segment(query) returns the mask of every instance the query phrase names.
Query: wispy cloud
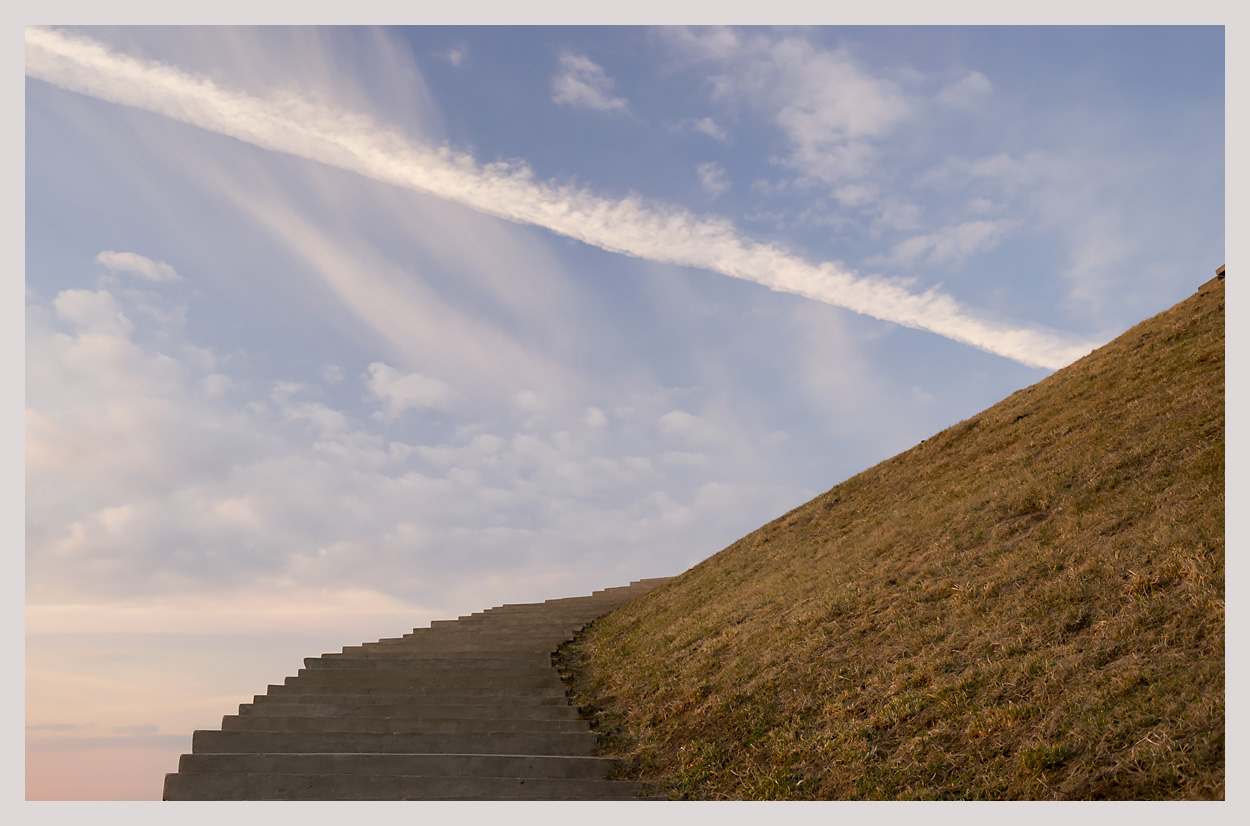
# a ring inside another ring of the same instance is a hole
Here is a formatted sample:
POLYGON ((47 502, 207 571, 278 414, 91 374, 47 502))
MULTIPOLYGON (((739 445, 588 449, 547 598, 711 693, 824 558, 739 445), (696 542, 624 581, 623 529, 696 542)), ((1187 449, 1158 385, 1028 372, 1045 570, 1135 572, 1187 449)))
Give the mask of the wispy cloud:
POLYGON ((832 183, 861 178, 871 170, 877 153, 874 142, 912 115, 914 107, 900 87, 891 80, 873 75, 844 50, 821 50, 802 38, 722 29, 701 30, 672 29, 665 34, 687 57, 712 63, 721 72, 712 78, 715 97, 727 100, 742 99, 768 114, 790 143, 790 153, 783 161, 801 174, 832 183))
POLYGON ((731 188, 731 184, 724 169, 714 162, 706 162, 698 165, 697 170, 703 188, 714 198, 719 197, 731 188))
POLYGON ((366 385, 372 397, 381 401, 384 407, 376 416, 384 421, 392 421, 408 410, 438 409, 447 407, 455 397, 455 390, 445 382, 415 373, 405 374, 383 363, 377 362, 369 364, 369 376, 366 385))
POLYGON ((460 43, 437 55, 444 59, 452 65, 458 68, 468 58, 469 52, 467 44, 460 43))
POLYGON ((454 593, 477 607, 497 599, 536 596, 579 579, 626 578, 691 562, 807 492, 771 480, 782 459, 760 448, 759 426, 734 407, 695 398, 645 379, 581 384, 582 394, 565 398, 554 380, 517 394, 497 386, 495 398, 464 399, 455 426, 420 429, 404 413, 460 401, 446 384, 374 361, 365 374, 352 370, 343 381, 362 380, 339 396, 366 395, 378 401, 382 416, 355 415, 326 399, 317 384, 288 380, 260 382, 208 370, 231 368, 194 349, 183 328, 154 338, 149 318, 129 315, 142 298, 129 289, 116 297, 103 285, 94 290, 64 290, 50 302, 27 305, 26 516, 27 627, 30 632, 105 627, 99 616, 112 616, 116 630, 220 625, 218 613, 237 614, 237 623, 274 625, 265 611, 291 612, 297 603, 340 619, 357 611, 399 615, 371 595, 447 608, 454 593), (661 471, 648 459, 658 439, 676 437, 690 462, 661 471), (733 507, 723 511, 696 496, 709 473, 736 492, 733 507), (208 396, 197 389, 212 375, 233 386, 231 392, 208 396))
POLYGON ((910 265, 922 260, 928 263, 943 265, 958 265, 970 256, 993 248, 1007 231, 1016 225, 1014 221, 1005 220, 975 220, 947 226, 933 232, 911 237, 893 247, 884 260, 903 265, 910 265))
POLYGON ((154 282, 170 282, 179 280, 180 276, 173 267, 164 262, 155 261, 135 253, 129 252, 101 251, 95 259, 112 272, 126 272, 154 282))
MULTIPOLYGON (((27 28, 26 73, 33 78, 100 99, 153 112, 276 151, 328 164, 388 183, 429 193, 511 221, 533 224, 604 249, 658 261, 703 268, 896 323, 930 331, 1031 366, 1058 368, 1088 352, 1095 344, 1050 330, 992 319, 962 307, 950 297, 932 290, 916 295, 899 282, 859 275, 833 263, 812 264, 773 245, 744 239, 728 222, 703 218, 634 196, 614 201, 571 186, 540 182, 526 165, 498 163, 480 165, 470 156, 445 147, 424 147, 359 115, 337 111, 291 95, 260 99, 164 65, 113 52, 94 40, 49 29, 27 28)), ((889 98, 872 112, 820 114, 795 105, 790 119, 798 129, 814 128, 830 117, 839 133, 852 136, 881 128, 896 116, 889 98)), ((831 71, 843 71, 844 64, 834 60, 831 71)), ((845 143, 846 152, 857 151, 852 143, 845 143)))
POLYGON ((729 139, 728 132, 711 117, 704 117, 697 119, 685 119, 678 124, 678 128, 683 128, 703 134, 721 143, 727 143, 729 139))
POLYGON ((943 88, 938 94, 938 99, 941 103, 958 108, 967 108, 977 105, 993 92, 993 86, 987 77, 978 71, 971 71, 962 79, 943 88))
POLYGON ((628 107, 628 100, 611 95, 616 82, 607 76, 603 68, 585 56, 566 53, 560 56, 561 73, 552 79, 552 100, 557 103, 590 108, 602 111, 625 111, 628 107))

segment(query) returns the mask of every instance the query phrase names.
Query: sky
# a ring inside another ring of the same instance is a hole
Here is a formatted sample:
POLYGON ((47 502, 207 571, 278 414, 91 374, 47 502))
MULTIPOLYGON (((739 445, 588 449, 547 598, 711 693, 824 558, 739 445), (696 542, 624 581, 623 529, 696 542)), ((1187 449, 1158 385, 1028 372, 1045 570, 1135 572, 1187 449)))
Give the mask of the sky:
POLYGON ((25 792, 28 799, 155 799, 191 736, 300 667, 302 659, 500 604, 578 595, 645 577, 675 575, 830 487, 1026 387, 1189 295, 1225 261, 1225 71, 1223 27, 562 27, 399 28, 30 27, 25 30, 25 792))

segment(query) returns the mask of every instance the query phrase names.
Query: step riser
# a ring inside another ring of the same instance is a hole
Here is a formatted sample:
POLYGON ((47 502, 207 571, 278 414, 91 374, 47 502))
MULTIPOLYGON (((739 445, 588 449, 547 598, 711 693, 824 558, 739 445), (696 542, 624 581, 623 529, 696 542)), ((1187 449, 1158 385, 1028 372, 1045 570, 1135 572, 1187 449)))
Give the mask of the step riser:
POLYGON ((180 756, 179 773, 317 774, 338 775, 419 775, 428 776, 603 779, 615 762, 608 758, 595 757, 441 754, 190 754, 180 756))
POLYGON ((361 701, 377 696, 390 698, 386 702, 394 703, 396 697, 404 697, 413 702, 428 702, 436 700, 461 698, 467 705, 482 702, 518 703, 545 700, 567 705, 568 701, 563 689, 551 688, 519 689, 435 687, 400 689, 393 686, 362 686, 340 685, 322 686, 296 685, 292 686, 270 686, 266 697, 313 697, 315 702, 327 702, 327 698, 355 698, 361 701))
POLYGON ((516 676, 540 676, 550 672, 552 664, 537 662, 519 662, 500 659, 467 658, 460 662, 438 658, 403 658, 394 657, 382 659, 305 658, 305 671, 352 671, 404 669, 426 673, 453 672, 469 672, 487 675, 504 674, 516 676))
POLYGON ((450 638, 490 634, 515 636, 557 636, 565 634, 575 633, 585 626, 586 622, 503 623, 486 621, 476 622, 469 621, 450 626, 442 626, 435 628, 417 628, 403 636, 407 637, 450 638))
POLYGON ((412 630, 419 631, 441 632, 445 630, 464 629, 473 629, 487 627, 506 628, 510 630, 523 630, 536 627, 553 628, 575 627, 584 625, 596 619, 584 614, 570 614, 563 615, 524 615, 520 614, 509 616, 479 616, 450 620, 436 620, 427 628, 412 630))
POLYGON ((380 692, 368 694, 355 693, 345 690, 341 692, 294 693, 287 692, 270 695, 255 695, 252 706, 274 703, 281 704, 304 704, 361 707, 376 705, 418 707, 435 706, 528 707, 569 707, 568 700, 564 693, 533 694, 505 694, 496 692, 471 694, 461 691, 442 693, 424 692, 420 694, 380 692))
POLYGON ((166 775, 165 800, 221 800, 244 799, 295 800, 613 800, 632 798, 645 788, 640 784, 595 780, 491 778, 456 778, 412 776, 388 777, 361 776, 343 777, 316 775, 166 775))
POLYGON ((432 651, 441 649, 470 650, 491 647, 527 652, 553 650, 561 644, 574 638, 576 631, 565 633, 519 635, 487 633, 449 632, 437 635, 419 635, 405 636, 395 643, 383 643, 379 641, 379 646, 400 644, 417 645, 432 651))
POLYGON ((335 732, 354 733, 383 733, 402 732, 447 734, 523 732, 530 733, 561 732, 585 732, 589 730, 585 720, 511 720, 504 718, 392 718, 370 717, 304 717, 236 716, 223 716, 221 731, 335 732))
POLYGON ((390 641, 380 640, 376 644, 389 645, 397 641, 402 643, 449 647, 466 644, 473 645, 492 644, 523 648, 540 647, 550 645, 557 645, 576 636, 578 629, 511 633, 506 630, 484 629, 461 629, 430 634, 420 633, 407 634, 398 638, 390 638, 390 641))
POLYGON ((479 733, 465 734, 274 732, 206 730, 193 732, 192 753, 320 753, 327 752, 477 754, 532 754, 588 756, 592 754, 596 739, 593 733, 479 733))
POLYGON ((352 686, 369 687, 392 686, 399 688, 469 688, 532 689, 557 688, 561 685, 558 673, 553 670, 550 675, 530 677, 493 676, 485 678, 453 673, 415 673, 411 672, 389 673, 366 672, 350 673, 336 673, 332 671, 302 671, 296 676, 286 678, 284 685, 323 686, 352 686))
POLYGON ((240 704, 238 717, 322 717, 331 718, 354 717, 385 717, 401 719, 419 719, 424 718, 455 719, 578 720, 578 710, 572 706, 550 705, 541 706, 521 705, 397 705, 369 704, 338 705, 305 703, 240 704))
POLYGON ((552 652, 541 649, 530 652, 521 652, 496 648, 484 649, 478 652, 465 651, 459 648, 454 650, 428 651, 420 646, 402 645, 382 646, 369 649, 352 649, 323 655, 321 659, 344 660, 403 659, 421 659, 438 660, 451 663, 459 660, 472 661, 487 658, 509 658, 519 663, 531 665, 551 665, 552 652))
POLYGON ((383 644, 371 644, 372 647, 345 650, 341 653, 348 656, 355 656, 371 652, 387 654, 406 652, 403 656, 425 658, 452 658, 458 655, 472 658, 494 656, 525 656, 549 660, 558 648, 567 640, 562 639, 557 641, 544 642, 540 644, 508 645, 497 643, 471 644, 443 644, 439 645, 416 643, 405 641, 383 644))
POLYGON ((423 628, 413 628, 405 635, 416 635, 435 636, 471 633, 549 634, 580 630, 595 619, 583 616, 554 617, 518 616, 509 618, 499 617, 472 618, 423 628))

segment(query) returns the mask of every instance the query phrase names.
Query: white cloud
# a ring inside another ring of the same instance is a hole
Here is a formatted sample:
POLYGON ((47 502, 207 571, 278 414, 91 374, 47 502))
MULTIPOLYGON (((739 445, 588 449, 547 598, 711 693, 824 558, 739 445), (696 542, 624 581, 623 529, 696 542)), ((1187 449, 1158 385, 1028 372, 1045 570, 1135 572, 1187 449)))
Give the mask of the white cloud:
POLYGON ((773 50, 778 62, 778 86, 789 92, 776 116, 777 121, 787 133, 795 148, 792 163, 801 170, 827 181, 834 181, 866 174, 873 155, 870 139, 882 136, 911 113, 900 90, 892 82, 871 76, 844 53, 817 53, 807 43, 780 44, 773 50))
MULTIPOLYGON (((503 164, 479 165, 470 157, 447 148, 425 148, 360 116, 348 116, 291 96, 264 101, 171 68, 111 52, 92 40, 46 29, 27 28, 26 74, 62 87, 124 105, 135 106, 272 149, 354 171, 371 178, 430 193, 509 220, 534 224, 599 247, 659 261, 704 268, 937 334, 1031 365, 1057 368, 1088 352, 1095 344, 1032 326, 1000 322, 970 311, 935 290, 916 296, 898 282, 860 276, 833 263, 812 264, 769 245, 747 240, 725 221, 702 218, 632 198, 613 201, 573 187, 539 183, 527 167, 503 164)), ((836 135, 867 136, 885 128, 906 113, 897 92, 864 75, 845 56, 804 54, 811 48, 800 43, 782 48, 783 65, 799 67, 806 56, 827 67, 802 86, 820 99, 819 77, 845 76, 847 85, 829 105, 807 105, 801 97, 787 109, 793 128, 809 134, 811 148, 821 144, 820 130, 827 130, 834 144, 824 155, 834 158, 858 152, 854 139, 839 144, 836 135)))
POLYGON ((1069 295, 1073 300, 1084 304, 1095 311, 1101 308, 1120 277, 1124 277, 1134 246, 1125 237, 1116 214, 1105 210, 1090 216, 1072 231, 1071 261, 1064 274, 1071 284, 1069 295))
MULTIPOLYGON (((433 606, 461 594, 460 610, 475 610, 494 600, 535 598, 683 568, 809 493, 773 482, 762 466, 779 460, 759 450, 768 440, 729 410, 674 406, 674 393, 647 383, 582 387, 582 394, 565 397, 558 382, 475 400, 456 431, 420 430, 408 442, 388 439, 386 424, 321 401, 319 385, 284 379, 259 388, 186 338, 185 328, 162 340, 119 323, 136 295, 64 290, 49 305, 29 304, 27 321, 26 510, 28 607, 55 606, 59 624, 88 620, 74 605, 148 605, 133 618, 139 624, 196 594, 293 587, 292 600, 318 589, 376 591, 433 606), (759 495, 750 504, 724 514, 722 498, 697 496, 709 473, 727 485, 754 484, 759 495), (663 437, 679 450, 663 455, 654 446, 663 437), (58 305, 76 310, 63 316, 52 311, 58 305)), ((373 362, 363 386, 391 417, 454 398, 454 390, 425 376, 373 362)))
POLYGON ((830 183, 865 177, 875 162, 877 151, 873 143, 911 116, 914 108, 896 82, 873 75, 845 50, 822 51, 801 38, 760 33, 739 34, 722 28, 697 32, 676 28, 666 34, 686 55, 718 64, 722 72, 711 79, 717 97, 728 99, 743 98, 768 112, 792 145, 786 163, 801 173, 830 183))
POLYGON ((330 435, 344 432, 348 430, 351 424, 350 419, 342 413, 319 402, 288 402, 280 407, 280 413, 286 421, 295 422, 304 422, 311 426, 322 435, 330 435))
POLYGON ((698 165, 697 170, 703 188, 714 198, 719 197, 731 188, 731 184, 724 169, 714 162, 706 162, 698 165))
POLYGON ((126 272, 154 282, 171 282, 181 280, 175 269, 165 262, 155 261, 135 253, 127 252, 101 251, 95 259, 112 272, 126 272))
POLYGON ((1045 182, 1068 177, 1069 171, 1059 159, 1048 153, 1037 151, 1030 151, 1018 156, 1007 153, 999 153, 978 158, 951 157, 919 178, 920 185, 944 188, 958 188, 974 183, 988 184, 1005 193, 1013 194, 1045 182))
POLYGON ((469 54, 469 50, 467 44, 461 43, 438 55, 457 68, 466 60, 469 54))
POLYGON ((122 311, 112 295, 103 291, 93 291, 78 289, 71 289, 59 293, 53 302, 57 315, 82 330, 99 335, 115 337, 128 335, 133 329, 133 324, 122 311))
MULTIPOLYGON (((477 232, 546 236, 467 212, 454 205, 302 163, 291 181, 275 177, 233 198, 271 244, 293 252, 288 274, 254 273, 305 297, 328 293, 366 324, 341 311, 324 330, 329 339, 348 327, 378 331, 393 349, 362 337, 372 352, 336 355, 348 369, 344 388, 294 388, 285 401, 305 408, 283 408, 222 358, 192 361, 187 348, 139 346, 152 323, 125 295, 65 297, 55 330, 30 337, 28 379, 42 388, 28 397, 30 575, 36 618, 30 629, 180 630, 325 629, 334 647, 498 602, 545 598, 678 569, 807 497, 804 491, 784 487, 795 467, 772 473, 761 451, 776 420, 765 427, 682 394, 640 400, 637 384, 609 391, 586 376, 571 377, 581 396, 561 395, 557 373, 519 370, 518 344, 534 339, 518 319, 575 317, 537 311, 573 289, 536 278, 544 269, 510 247, 507 258, 534 271, 506 273, 489 285, 477 258, 460 269, 474 274, 456 289, 515 295, 474 319, 447 313, 452 304, 420 288, 434 282, 406 251, 365 255, 341 217, 370 199, 419 204, 394 222, 406 232, 468 237, 464 250, 497 251, 496 239, 470 244, 477 232), (389 429, 363 411, 347 411, 363 395, 360 366, 375 359, 408 373, 455 381, 479 370, 471 405, 457 407, 457 432, 416 431, 416 415, 389 429), (659 416, 676 408, 729 434, 724 453, 684 442, 674 418, 663 432, 659 416), (286 190, 269 202, 254 193, 324 177, 335 181, 321 193, 362 195, 336 214, 329 198, 301 215, 305 191, 286 190), (511 411, 506 398, 520 384, 546 402, 539 422, 534 409, 511 411), (128 588, 174 595, 95 599, 128 588), (360 630, 372 615, 379 629, 360 630)), ((904 385, 882 406, 882 378, 865 369, 855 345, 882 328, 813 302, 763 302, 811 314, 802 330, 780 329, 767 347, 795 345, 793 360, 756 352, 755 365, 785 363, 784 383, 802 386, 824 427, 837 428, 868 410, 886 416, 855 435, 896 429, 893 410, 915 416, 926 399, 904 385), (855 334, 831 335, 844 321, 855 334)), ((559 197, 559 189, 532 177, 499 183, 521 167, 487 167, 452 151, 424 170, 462 203, 522 205, 517 214, 543 226, 546 207, 615 208, 619 202, 559 197)), ((153 121, 152 134, 126 136, 157 151, 165 169, 218 139, 153 121), (158 146, 174 130, 192 139, 183 144, 158 146)), ((406 138, 355 147, 384 150, 356 169, 377 178, 405 164, 406 138)), ((812 448, 808 431, 799 426, 787 460, 805 454, 827 474, 844 452, 812 448)), ((631 240, 608 220, 585 224, 605 246, 631 240)), ((853 206, 871 206, 873 194, 855 191, 876 181, 862 178, 837 187, 853 206)), ((227 164, 207 153, 187 176, 201 185, 227 164)), ((182 665, 183 684, 218 669, 206 655, 182 665)), ((747 276, 796 260, 765 249, 747 276)), ((663 221, 652 221, 660 230, 657 260, 673 248, 663 221)), ((310 122, 290 121, 292 144, 308 138, 310 122)), ((218 695, 204 705, 208 727, 224 706, 218 695)), ((33 684, 36 699, 65 681, 51 678, 33 684)), ((701 380, 677 370, 656 372, 684 385, 701 380)), ((264 673, 236 683, 243 692, 265 683, 264 673)), ((315 381, 319 359, 292 375, 315 381)), ((671 214, 640 200, 644 218, 671 214)), ((341 111, 323 110, 336 128, 348 122, 341 111)), ((1107 266, 1082 266, 1094 278, 1104 278, 1107 266)), ((291 651, 301 657, 317 649, 300 641, 291 651)), ((822 279, 818 266, 790 273, 822 279)), ((727 237, 758 253, 742 233, 727 237)), ((133 685, 108 695, 134 699, 133 685)), ((395 229, 375 222, 378 239, 395 229)), ((274 676, 294 670, 267 663, 274 676)), ((707 250, 725 239, 711 232, 707 250)))
POLYGON ((628 107, 628 101, 623 98, 611 96, 615 82, 605 74, 603 68, 584 56, 565 53, 560 56, 561 73, 552 79, 552 100, 556 103, 605 111, 625 111, 628 107))
POLYGON ((679 123, 679 127, 686 128, 705 135, 721 143, 728 143, 729 139, 728 133, 710 116, 697 119, 685 119, 679 123))
MULTIPOLYGON (((1122 222, 1141 208, 1131 196, 1157 161, 1138 158, 1056 153, 1036 150, 1018 154, 1000 153, 974 158, 950 157, 922 177, 924 185, 945 189, 966 199, 968 212, 981 215, 1014 215, 1010 222, 1053 235, 1070 263, 1060 273, 1069 281, 1069 308, 1082 310, 1097 317, 1108 307, 1107 296, 1136 281, 1152 266, 1151 256, 1142 254, 1142 243, 1129 241, 1122 222)), ((970 246, 998 241, 992 228, 1005 225, 1008 219, 969 222, 963 243, 970 246), (973 228, 979 225, 986 238, 978 239, 973 228)), ((913 260, 931 249, 936 255, 938 248, 924 238, 903 242, 912 245, 891 252, 913 260)), ((954 253, 960 239, 949 238, 954 253)))
POLYGON ((373 362, 368 367, 369 377, 366 383, 371 395, 382 402, 384 408, 376 416, 384 421, 393 421, 407 411, 427 409, 446 409, 456 397, 456 391, 445 382, 415 373, 405 374, 381 362, 373 362))
POLYGON ((972 71, 959 81, 943 88, 938 94, 938 100, 946 105, 958 108, 969 108, 980 103, 993 92, 993 87, 989 80, 981 72, 972 71))
POLYGON ((923 212, 917 204, 891 196, 887 196, 879 199, 874 205, 875 213, 872 230, 875 234, 884 228, 902 231, 914 231, 922 226, 921 216, 923 212))
POLYGON ((841 204, 848 206, 862 206, 867 205, 875 201, 878 194, 875 187, 860 183, 852 183, 838 187, 833 194, 841 204))
MULTIPOLYGON (((479 290, 478 301, 504 317, 533 318, 541 328, 523 344, 480 315, 449 303, 404 256, 387 255, 357 232, 330 233, 286 199, 239 188, 223 173, 212 177, 214 189, 228 195, 237 211, 257 223, 301 265, 302 273, 319 281, 337 301, 330 312, 336 315, 345 309, 373 331, 390 364, 443 380, 455 376, 457 389, 470 394, 527 382, 553 381, 560 371, 533 343, 550 337, 556 351, 566 351, 578 332, 576 302, 560 266, 536 243, 508 224, 432 201, 415 210, 412 203, 388 199, 388 192, 361 180, 362 191, 341 184, 335 188, 332 203, 343 210, 342 227, 368 208, 404 224, 406 234, 416 236, 426 254, 445 259, 457 270, 472 273, 479 290), (559 317, 561 326, 549 321, 559 317)), ((319 169, 307 173, 314 180, 319 169)))
POLYGON ((911 237, 893 247, 885 260, 906 266, 914 264, 922 259, 927 263, 941 265, 959 265, 970 256, 992 249, 1006 233, 1016 225, 1015 221, 1003 219, 994 221, 982 220, 970 221, 948 226, 931 233, 911 237))
POLYGON ((666 437, 673 438, 692 446, 711 447, 723 444, 730 438, 720 425, 706 416, 692 414, 683 410, 671 410, 658 418, 658 431, 666 437))
POLYGON ((226 375, 214 373, 206 376, 199 380, 199 387, 204 395, 210 397, 220 396, 233 386, 233 381, 226 375))
POLYGON ((727 27, 719 26, 701 29, 696 31, 683 27, 666 28, 661 31, 676 44, 689 57, 702 60, 726 60, 734 56, 742 47, 742 40, 737 31, 727 27))

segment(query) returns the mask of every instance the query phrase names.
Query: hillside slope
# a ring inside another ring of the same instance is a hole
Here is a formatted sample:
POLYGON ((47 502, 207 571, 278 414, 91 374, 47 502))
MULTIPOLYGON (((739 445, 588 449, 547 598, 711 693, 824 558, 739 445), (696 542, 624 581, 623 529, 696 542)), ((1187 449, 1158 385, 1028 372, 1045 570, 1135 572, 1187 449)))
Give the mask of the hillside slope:
POLYGON ((1220 281, 1026 390, 839 485, 752 533, 638 601, 598 621, 563 652, 572 688, 603 736, 604 753, 627 758, 622 777, 660 781, 671 796, 704 799, 1101 799, 1224 798, 1224 286, 1220 281))

